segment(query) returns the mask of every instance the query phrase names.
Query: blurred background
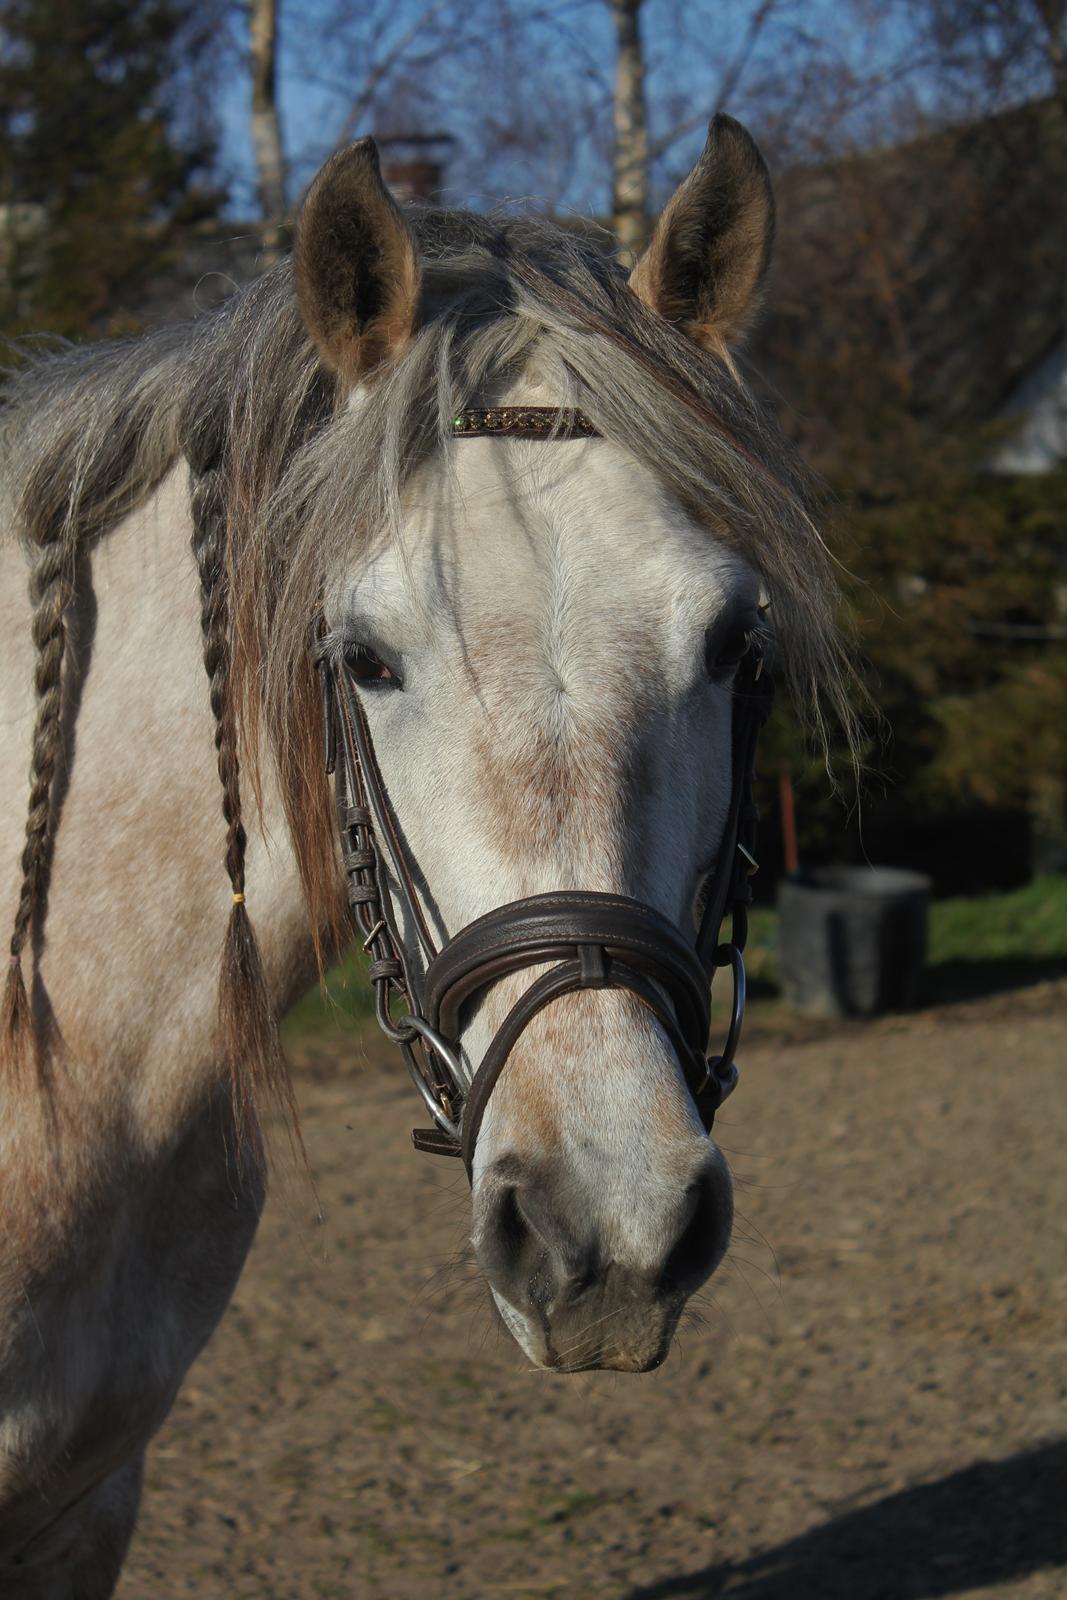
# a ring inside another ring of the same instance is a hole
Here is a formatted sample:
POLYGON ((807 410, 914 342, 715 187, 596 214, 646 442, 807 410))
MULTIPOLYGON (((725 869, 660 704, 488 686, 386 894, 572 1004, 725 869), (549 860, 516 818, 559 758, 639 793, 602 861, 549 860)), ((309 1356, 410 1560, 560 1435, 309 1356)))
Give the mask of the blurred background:
MULTIPOLYGON (((404 198, 484 208, 532 205, 576 227, 601 226, 638 251, 661 205, 697 156, 710 113, 723 108, 746 121, 761 142, 777 179, 780 241, 763 319, 744 357, 748 374, 823 482, 826 533, 842 564, 848 615, 876 710, 858 797, 842 770, 838 793, 799 742, 787 707, 775 715, 761 759, 765 857, 756 895, 769 908, 782 873, 835 862, 919 869, 934 892, 927 995, 1067 971, 1067 214, 1067 55, 1063 0, 551 0, 542 4, 428 0, 6 0, 0 7, 0 332, 88 338, 127 333, 206 308, 287 248, 285 219, 317 165, 342 141, 373 132, 395 191, 404 198), (942 913, 941 900, 982 899, 942 913)), ((773 919, 755 925, 753 974, 770 993, 778 982, 773 919)))

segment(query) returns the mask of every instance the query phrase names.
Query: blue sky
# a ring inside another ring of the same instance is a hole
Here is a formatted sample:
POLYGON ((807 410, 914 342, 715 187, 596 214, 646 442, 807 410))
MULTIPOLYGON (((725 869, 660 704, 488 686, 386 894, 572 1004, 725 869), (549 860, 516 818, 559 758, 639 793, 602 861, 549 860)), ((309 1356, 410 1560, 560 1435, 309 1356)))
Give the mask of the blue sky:
MULTIPOLYGON (((404 82, 403 65, 386 80, 376 108, 358 121, 353 133, 381 132, 385 121, 447 129, 457 140, 448 175, 452 203, 487 205, 510 199, 603 213, 608 201, 610 133, 608 106, 615 48, 610 16, 603 0, 529 0, 520 8, 490 3, 480 19, 476 1, 366 0, 345 10, 345 0, 280 0, 280 104, 293 199, 335 145, 372 48, 386 52, 411 32, 415 50, 427 35, 413 27, 428 8, 445 35, 430 64, 404 82), (473 21, 468 50, 454 55, 455 18, 473 21), (362 48, 351 39, 361 23, 370 30, 362 48)), ((760 0, 646 0, 643 16, 651 137, 666 144, 655 170, 659 201, 695 159, 724 80, 741 56, 745 63, 725 104, 793 159, 804 159, 808 134, 863 143, 891 127, 891 108, 901 88, 893 66, 909 56, 908 7, 858 0, 777 0, 750 52, 752 20, 760 0), (847 116, 835 122, 829 108, 840 107, 842 82, 854 97, 847 116), (891 87, 872 94, 869 80, 888 76, 891 87)), ((256 207, 247 72, 230 70, 218 101, 222 167, 230 187, 232 214, 248 216, 256 207)), ((917 99, 928 98, 929 83, 917 69, 907 81, 917 99)))

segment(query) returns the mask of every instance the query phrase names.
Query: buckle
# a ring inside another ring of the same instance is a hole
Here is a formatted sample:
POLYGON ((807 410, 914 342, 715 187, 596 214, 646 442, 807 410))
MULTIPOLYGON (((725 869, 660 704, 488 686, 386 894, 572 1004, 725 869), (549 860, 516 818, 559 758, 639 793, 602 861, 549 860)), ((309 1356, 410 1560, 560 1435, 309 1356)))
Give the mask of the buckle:
POLYGON ((738 839, 736 849, 748 865, 747 877, 755 876, 759 869, 759 862, 747 847, 738 839))

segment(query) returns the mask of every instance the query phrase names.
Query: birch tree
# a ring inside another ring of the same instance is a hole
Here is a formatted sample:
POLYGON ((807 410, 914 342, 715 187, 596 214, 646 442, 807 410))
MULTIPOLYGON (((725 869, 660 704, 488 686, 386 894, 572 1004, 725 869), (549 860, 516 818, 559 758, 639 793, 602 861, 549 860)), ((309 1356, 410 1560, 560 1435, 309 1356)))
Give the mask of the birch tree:
POLYGON ((277 55, 278 33, 277 0, 249 0, 249 33, 252 87, 252 131, 257 173, 260 211, 264 219, 276 225, 283 217, 286 209, 285 166, 277 97, 277 55))
POLYGON ((616 34, 617 48, 613 109, 612 227, 622 246, 636 255, 644 244, 648 226, 649 194, 649 151, 645 86, 645 67, 640 25, 643 0, 609 0, 616 34))

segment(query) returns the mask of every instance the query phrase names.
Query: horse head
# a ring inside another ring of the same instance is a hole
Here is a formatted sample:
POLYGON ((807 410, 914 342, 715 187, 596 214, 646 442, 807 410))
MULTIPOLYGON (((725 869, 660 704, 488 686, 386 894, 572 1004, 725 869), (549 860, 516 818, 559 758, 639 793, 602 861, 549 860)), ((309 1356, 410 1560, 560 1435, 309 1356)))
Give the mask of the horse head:
MULTIPOLYGON (((388 916, 421 983, 429 951, 502 906, 580 892, 645 907, 693 940, 720 859, 734 785, 732 737, 738 669, 761 635, 764 577, 738 531, 755 520, 743 483, 770 475, 738 436, 757 417, 728 354, 753 309, 770 253, 774 206, 764 162, 743 128, 717 117, 698 165, 673 198, 628 279, 606 252, 557 244, 556 258, 539 235, 431 212, 405 220, 382 185, 370 140, 334 156, 310 188, 293 247, 303 322, 344 394, 344 422, 319 448, 319 489, 305 492, 322 532, 304 569, 322 596, 323 628, 375 769, 379 830, 393 834, 388 916), (529 437, 529 429, 458 427, 452 413, 475 404, 501 416, 592 417, 595 424, 529 437), (352 500, 323 488, 346 427, 371 474, 352 500), (733 421, 709 423, 707 390, 728 398, 733 421), (730 455, 725 483, 715 463, 730 455)), ((628 988, 577 985, 536 1010, 511 1043, 469 1150, 475 1252, 503 1318, 533 1362, 559 1369, 647 1370, 663 1360, 684 1303, 722 1261, 731 1234, 732 1192, 726 1161, 706 1132, 664 1010, 628 988)), ((468 1084, 542 965, 510 971, 504 960, 458 1014, 459 1069, 468 1084)))

